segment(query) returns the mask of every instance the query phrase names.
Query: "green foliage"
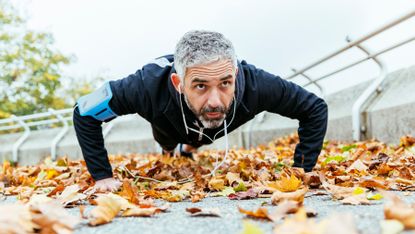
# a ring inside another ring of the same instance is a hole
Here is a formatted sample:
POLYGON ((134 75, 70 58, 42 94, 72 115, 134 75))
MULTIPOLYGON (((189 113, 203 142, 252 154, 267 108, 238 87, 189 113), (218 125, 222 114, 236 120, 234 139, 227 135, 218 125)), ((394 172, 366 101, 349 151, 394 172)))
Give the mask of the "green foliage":
POLYGON ((62 54, 53 47, 54 39, 50 33, 38 32, 26 29, 26 21, 19 16, 17 12, 9 2, 0 0, 0 118, 8 118, 11 114, 22 115, 45 111, 49 108, 60 109, 68 107, 73 105, 73 103, 68 103, 67 98, 60 91, 62 87, 62 81, 61 72, 62 66, 71 63, 71 58, 62 54))
POLYGON ((352 149, 356 148, 358 146, 355 144, 351 144, 353 145, 347 145, 342 147, 341 150, 342 152, 346 152, 351 150, 352 149))
POLYGON ((323 167, 328 164, 328 163, 333 162, 341 163, 347 160, 348 159, 344 156, 342 155, 336 155, 334 156, 330 156, 325 159, 321 164, 323 167))

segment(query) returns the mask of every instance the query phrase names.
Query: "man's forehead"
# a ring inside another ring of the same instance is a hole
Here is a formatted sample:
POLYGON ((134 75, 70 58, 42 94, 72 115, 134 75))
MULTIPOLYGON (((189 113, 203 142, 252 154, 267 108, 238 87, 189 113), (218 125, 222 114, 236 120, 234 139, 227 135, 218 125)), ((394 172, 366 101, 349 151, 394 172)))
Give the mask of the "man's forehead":
POLYGON ((234 71, 235 73, 233 63, 229 60, 219 60, 207 64, 194 66, 187 69, 186 73, 186 77, 190 80, 197 78, 219 79, 227 77, 229 78, 233 77, 234 71))

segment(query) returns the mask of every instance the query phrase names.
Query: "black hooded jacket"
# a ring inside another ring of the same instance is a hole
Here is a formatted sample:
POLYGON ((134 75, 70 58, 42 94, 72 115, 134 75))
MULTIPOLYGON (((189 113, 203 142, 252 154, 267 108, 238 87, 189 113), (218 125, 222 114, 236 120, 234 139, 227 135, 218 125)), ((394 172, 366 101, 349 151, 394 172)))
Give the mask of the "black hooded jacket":
MULTIPOLYGON (((327 106, 323 99, 295 84, 280 78, 245 62, 241 60, 238 64, 238 71, 236 82, 235 100, 231 109, 231 113, 227 114, 226 120, 228 125, 233 117, 235 117, 227 129, 230 132, 252 119, 260 112, 266 111, 299 120, 299 126, 298 131, 300 142, 296 147, 294 158, 294 166, 301 167, 310 172, 315 165, 322 146, 327 126, 327 106)), ((151 123, 154 139, 166 150, 173 150, 179 143, 188 144, 196 147, 212 143, 208 138, 192 131, 186 132, 180 107, 179 94, 173 86, 170 77, 175 71, 173 64, 173 54, 159 58, 143 67, 134 74, 122 79, 110 82, 113 96, 109 104, 111 108, 117 115, 121 115, 137 113, 151 123)), ((89 171, 95 180, 112 177, 112 170, 104 144, 101 125, 103 123, 89 116, 80 116, 77 106, 72 117, 80 146, 89 171)), ((202 124, 183 101, 183 109, 188 127, 198 129, 202 124)), ((224 135, 223 126, 213 129, 203 129, 203 133, 212 138, 219 131, 218 138, 224 135)))

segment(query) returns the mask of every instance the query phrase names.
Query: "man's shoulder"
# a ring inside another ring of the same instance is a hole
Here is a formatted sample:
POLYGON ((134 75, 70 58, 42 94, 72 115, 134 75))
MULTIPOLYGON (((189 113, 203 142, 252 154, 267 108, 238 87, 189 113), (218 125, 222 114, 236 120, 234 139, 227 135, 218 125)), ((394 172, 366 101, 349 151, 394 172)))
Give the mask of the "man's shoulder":
POLYGON ((156 65, 160 68, 173 67, 174 57, 174 55, 173 54, 169 54, 167 55, 163 55, 165 56, 158 57, 149 61, 146 65, 156 65))

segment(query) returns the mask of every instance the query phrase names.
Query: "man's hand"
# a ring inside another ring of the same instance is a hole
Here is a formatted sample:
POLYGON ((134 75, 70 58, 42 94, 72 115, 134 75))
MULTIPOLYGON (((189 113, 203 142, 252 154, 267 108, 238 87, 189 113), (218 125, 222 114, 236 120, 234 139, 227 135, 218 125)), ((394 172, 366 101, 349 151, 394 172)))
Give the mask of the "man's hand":
POLYGON ((119 181, 113 178, 107 178, 105 179, 97 180, 95 183, 94 189, 98 192, 114 192, 118 190, 122 183, 119 181))

